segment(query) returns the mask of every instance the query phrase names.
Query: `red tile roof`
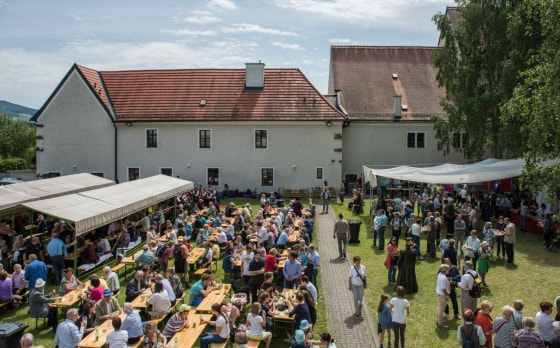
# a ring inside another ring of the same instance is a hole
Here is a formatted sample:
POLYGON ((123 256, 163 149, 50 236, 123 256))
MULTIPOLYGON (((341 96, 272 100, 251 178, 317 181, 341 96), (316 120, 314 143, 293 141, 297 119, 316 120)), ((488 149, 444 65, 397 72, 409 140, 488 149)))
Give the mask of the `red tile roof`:
POLYGON ((408 111, 402 111, 402 120, 419 120, 428 121, 431 114, 446 115, 439 103, 440 97, 445 95, 444 90, 438 87, 436 79, 437 70, 432 64, 434 52, 441 49, 434 47, 404 47, 382 46, 331 46, 331 73, 329 86, 331 95, 336 90, 340 90, 342 94, 342 105, 348 113, 351 120, 393 120, 394 110, 394 95, 402 95, 401 104, 407 105, 408 111), (398 80, 392 79, 392 74, 398 74, 398 80))
POLYGON ((95 91, 100 90, 96 88, 102 83, 104 88, 99 91, 101 100, 109 110, 113 108, 117 121, 205 121, 288 120, 292 121, 311 120, 344 120, 344 116, 325 99, 307 79, 299 69, 264 69, 265 85, 263 91, 250 91, 245 89, 245 69, 204 69, 182 70, 151 70, 99 72, 77 65, 78 68, 95 91), (205 106, 200 105, 203 99, 207 101, 205 106), (106 89, 107 96, 103 97, 106 89))

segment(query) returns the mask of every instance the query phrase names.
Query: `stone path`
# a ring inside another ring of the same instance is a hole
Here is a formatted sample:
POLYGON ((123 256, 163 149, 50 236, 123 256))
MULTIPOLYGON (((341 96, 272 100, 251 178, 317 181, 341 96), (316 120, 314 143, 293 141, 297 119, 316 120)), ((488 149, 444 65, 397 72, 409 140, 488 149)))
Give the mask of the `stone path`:
MULTIPOLYGON (((318 248, 321 258, 320 272, 321 276, 321 288, 320 295, 323 299, 319 301, 325 304, 325 309, 329 324, 329 332, 335 340, 337 348, 378 347, 379 343, 376 331, 377 326, 376 313, 375 320, 368 306, 364 304, 361 317, 355 317, 352 293, 348 289, 348 275, 351 264, 352 255, 348 254, 346 259, 339 258, 336 240, 332 239, 335 220, 335 215, 331 206, 329 214, 318 214, 316 222, 317 238, 314 243, 318 248)), ((317 205, 319 212, 322 208, 317 205)))

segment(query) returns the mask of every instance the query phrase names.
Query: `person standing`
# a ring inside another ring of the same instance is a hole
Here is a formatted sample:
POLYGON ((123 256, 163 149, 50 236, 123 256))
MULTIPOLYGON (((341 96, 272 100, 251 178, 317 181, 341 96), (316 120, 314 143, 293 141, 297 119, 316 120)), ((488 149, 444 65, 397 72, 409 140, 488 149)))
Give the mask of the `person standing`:
POLYGON ((460 326, 457 331, 457 341, 464 343, 467 338, 473 343, 475 347, 486 347, 486 339, 483 331, 479 326, 474 324, 475 315, 471 309, 466 309, 463 313, 464 324, 460 326))
POLYGON ((66 253, 66 249, 63 248, 63 241, 58 238, 58 232, 53 232, 51 241, 47 244, 47 251, 50 257, 53 268, 53 273, 55 282, 57 285, 60 284, 63 270, 64 268, 64 257, 66 253))
POLYGON ((438 328, 448 329, 450 327, 444 324, 444 314, 450 294, 450 283, 447 277, 449 270, 449 265, 445 264, 442 264, 439 269, 439 272, 437 278, 436 293, 438 302, 437 309, 437 324, 438 328))
POLYGON ((329 209, 330 197, 330 193, 328 187, 324 187, 321 194, 322 204, 322 213, 324 214, 328 213, 329 209))
POLYGON ((377 221, 378 227, 378 236, 379 250, 384 250, 384 232, 386 227, 388 223, 388 220, 386 215, 384 209, 379 209, 377 213, 378 215, 377 221))
POLYGON ((493 322, 492 331, 495 335, 494 340, 494 346, 497 348, 513 348, 512 343, 514 336, 514 330, 513 326, 510 322, 510 318, 512 317, 514 311, 512 307, 508 306, 504 306, 502 312, 502 317, 496 318, 493 322))
POLYGON ((286 261, 283 269, 284 283, 284 288, 288 289, 292 289, 297 286, 298 280, 302 273, 302 268, 301 264, 297 259, 297 253, 292 251, 288 256, 288 260, 286 261))
POLYGON ((554 320, 551 316, 553 309, 553 303, 546 301, 541 301, 539 305, 541 310, 536 315, 535 320, 538 331, 541 335, 542 339, 547 347, 550 342, 555 336, 552 324, 553 324, 554 320))
POLYGON ((366 270, 364 266, 360 264, 361 260, 360 256, 357 255, 353 257, 354 264, 350 267, 349 276, 349 289, 352 293, 354 302, 355 312, 354 316, 361 316, 361 313, 363 305, 363 300, 364 290, 367 289, 367 279, 366 270))
MULTIPOLYGON (((449 281, 450 285, 450 290, 449 295, 452 305, 455 319, 460 320, 458 305, 456 291, 455 289, 457 285, 457 281, 460 281, 459 269, 454 265, 450 262, 452 261, 448 258, 443 258, 443 262, 450 267, 446 275, 449 281)), ((446 306, 445 315, 449 316, 449 306, 446 306)))
POLYGON ((320 256, 318 252, 317 252, 312 244, 310 244, 309 243, 307 256, 308 268, 311 268, 310 276, 310 280, 313 285, 317 286, 317 277, 320 264, 320 256))
POLYGON ((507 264, 514 263, 514 251, 513 246, 516 241, 516 225, 511 222, 509 218, 504 218, 504 222, 506 226, 504 232, 504 248, 506 252, 506 256, 507 258, 505 262, 507 264))
POLYGON ((405 288, 402 286, 397 286, 396 291, 397 297, 392 298, 390 302, 390 310, 392 314, 392 324, 394 332, 395 338, 394 343, 394 348, 399 348, 399 341, 400 343, 400 348, 405 348, 405 340, 406 318, 409 314, 409 302, 404 298, 405 294, 405 288))
POLYGON ((476 269, 477 262, 479 257, 480 241, 477 237, 477 233, 476 229, 471 231, 471 235, 470 237, 466 239, 464 246, 465 252, 465 261, 470 260, 472 261, 474 268, 475 271, 476 269))
POLYGON ((34 289, 37 279, 42 279, 43 281, 47 281, 47 271, 46 266, 44 262, 37 259, 37 255, 31 253, 28 258, 29 258, 30 262, 25 268, 24 274, 24 278, 28 284, 28 288, 30 292, 34 289))
POLYGON ((455 240, 457 247, 461 254, 463 254, 462 245, 463 245, 465 241, 465 237, 466 225, 462 218, 462 214, 458 214, 456 219, 453 224, 454 228, 454 234, 455 240))
POLYGON ((523 328, 517 331, 513 339, 513 343, 514 347, 522 348, 545 347, 544 341, 543 341, 540 333, 533 330, 535 326, 535 320, 531 317, 524 317, 522 323, 523 328))
POLYGON ((418 290, 418 285, 415 270, 416 257, 415 252, 415 245, 410 237, 406 241, 405 246, 405 250, 399 251, 398 272, 397 280, 396 284, 401 286, 405 289, 407 293, 416 293, 418 290))
POLYGON ((346 246, 348 242, 349 234, 349 224, 344 218, 343 213, 338 213, 339 220, 337 220, 334 226, 333 239, 337 239, 338 244, 339 258, 346 258, 346 246))
POLYGON ((473 289, 475 278, 479 276, 476 271, 474 271, 472 261, 464 261, 464 273, 461 279, 459 286, 462 290, 461 303, 461 309, 463 313, 468 309, 474 311, 477 307, 477 298, 471 297, 469 292, 473 289))

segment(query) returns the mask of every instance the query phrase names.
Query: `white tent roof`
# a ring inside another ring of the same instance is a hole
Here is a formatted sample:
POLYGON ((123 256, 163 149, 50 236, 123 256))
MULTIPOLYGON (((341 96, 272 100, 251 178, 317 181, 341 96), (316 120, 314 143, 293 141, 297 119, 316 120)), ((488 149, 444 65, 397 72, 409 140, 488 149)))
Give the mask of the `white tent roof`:
POLYGON ((22 203, 61 196, 83 191, 105 187, 116 184, 116 182, 86 173, 76 174, 45 179, 0 186, 0 212, 7 209, 21 205, 22 203))
MULTIPOLYGON (((377 184, 377 176, 409 181, 428 183, 453 184, 472 183, 477 183, 515 177, 522 175, 522 168, 524 163, 524 159, 497 160, 499 159, 488 159, 483 161, 467 165, 443 164, 438 166, 422 168, 406 166, 402 166, 386 169, 376 169, 363 166, 365 180, 371 184, 374 188, 377 184)), ((549 166, 559 163, 559 160, 550 160, 542 163, 545 166, 549 166)))
POLYGON ((188 181, 163 175, 158 175, 148 178, 127 182, 109 187, 40 201, 25 203, 24 206, 30 209, 74 223, 74 228, 77 234, 80 235, 99 227, 120 219, 160 202, 192 189, 193 183, 188 181))

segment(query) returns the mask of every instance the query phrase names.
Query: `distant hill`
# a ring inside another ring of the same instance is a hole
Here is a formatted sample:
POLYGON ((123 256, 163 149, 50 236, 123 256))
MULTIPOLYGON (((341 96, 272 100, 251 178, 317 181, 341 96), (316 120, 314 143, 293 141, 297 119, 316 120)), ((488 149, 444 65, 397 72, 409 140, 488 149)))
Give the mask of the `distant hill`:
POLYGON ((22 118, 28 121, 38 110, 11 103, 6 101, 0 100, 0 114, 7 114, 13 117, 18 118, 22 118))

